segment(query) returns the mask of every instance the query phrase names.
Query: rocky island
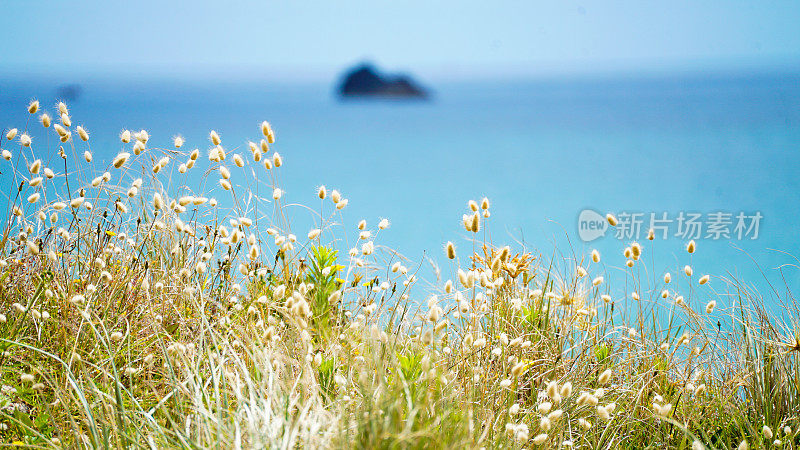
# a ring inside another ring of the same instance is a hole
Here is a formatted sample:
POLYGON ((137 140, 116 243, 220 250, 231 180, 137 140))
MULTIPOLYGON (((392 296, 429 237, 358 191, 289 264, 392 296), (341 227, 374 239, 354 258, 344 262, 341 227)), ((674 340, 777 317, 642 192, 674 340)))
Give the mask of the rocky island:
POLYGON ((388 75, 382 74, 373 66, 369 64, 361 64, 346 73, 338 89, 339 96, 343 98, 405 98, 424 99, 429 97, 429 93, 407 75, 388 75))

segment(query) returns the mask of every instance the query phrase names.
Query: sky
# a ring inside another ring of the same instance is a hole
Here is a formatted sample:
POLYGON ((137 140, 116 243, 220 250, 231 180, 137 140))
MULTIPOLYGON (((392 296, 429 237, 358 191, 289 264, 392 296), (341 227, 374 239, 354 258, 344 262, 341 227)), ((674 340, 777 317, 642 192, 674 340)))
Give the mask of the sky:
POLYGON ((574 73, 779 67, 800 67, 800 3, 795 0, 623 0, 545 1, 429 0, 395 1, 375 0, 285 1, 246 0, 234 1, 173 1, 167 0, 103 1, 2 0, 0 19, 0 72, 22 74, 43 72, 214 73, 284 77, 325 77, 359 61, 369 60, 391 69, 412 70, 436 77, 517 76, 545 73, 574 73))

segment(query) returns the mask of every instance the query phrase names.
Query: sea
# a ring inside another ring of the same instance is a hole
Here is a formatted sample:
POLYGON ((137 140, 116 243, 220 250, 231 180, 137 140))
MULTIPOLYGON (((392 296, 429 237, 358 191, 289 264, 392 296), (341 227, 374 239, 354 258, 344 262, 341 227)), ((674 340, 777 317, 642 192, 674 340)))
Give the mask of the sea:
MULTIPOLYGON (((148 147, 170 147, 172 136, 183 135, 186 149, 209 150, 209 130, 217 130, 228 153, 247 153, 246 141, 261 139, 259 122, 269 120, 278 138, 271 148, 284 157, 278 180, 286 202, 311 207, 291 206, 300 237, 318 212, 317 186, 338 189, 350 202, 339 218, 349 224, 340 244, 345 249, 356 243, 356 224, 362 217, 373 230, 381 217, 391 220, 390 228, 380 232, 376 244, 397 250, 427 284, 453 277, 453 267, 443 255, 443 244, 452 240, 464 262, 473 249, 472 235, 461 224, 469 200, 490 199, 490 214, 478 236, 520 251, 530 251, 567 272, 597 248, 602 254, 601 264, 590 265, 590 277, 601 273, 618 287, 620 297, 637 287, 630 273, 646 279, 646 289, 660 293, 662 273, 669 270, 676 279, 687 264, 693 267, 692 288, 736 294, 729 281, 738 280, 752 287, 770 304, 778 308, 800 285, 800 72, 737 72, 455 81, 425 81, 433 93, 429 100, 342 100, 336 96, 335 82, 241 79, 210 80, 147 77, 78 77, 67 81, 80 86, 80 95, 69 103, 73 123, 87 127, 98 174, 123 148, 117 136, 122 129, 146 129, 151 137, 148 147), (635 240, 644 246, 643 257, 629 270, 622 250, 635 240), (607 212, 618 217, 617 227, 604 226, 607 212), (699 287, 695 280, 706 273, 712 276, 709 285, 699 287), (697 251, 689 255, 684 248, 694 238, 697 251), (658 233, 652 242, 645 237, 652 224, 658 233)), ((29 100, 36 97, 51 114, 65 80, 45 76, 27 77, 18 75, 0 76, 0 129, 32 129, 34 153, 48 161, 54 157, 55 139, 46 137, 25 111, 29 100)), ((8 164, 0 160, 0 208, 6 208, 13 183, 8 164)), ((196 170, 186 181, 174 181, 169 188, 191 192, 205 170, 196 170)), ((252 172, 263 181, 257 195, 269 197, 270 180, 261 166, 252 172)), ((213 176, 204 189, 209 196, 225 197, 213 176)), ((81 155, 84 143, 75 142, 76 154, 81 155)), ((1 147, 20 151, 4 139, 1 147)))

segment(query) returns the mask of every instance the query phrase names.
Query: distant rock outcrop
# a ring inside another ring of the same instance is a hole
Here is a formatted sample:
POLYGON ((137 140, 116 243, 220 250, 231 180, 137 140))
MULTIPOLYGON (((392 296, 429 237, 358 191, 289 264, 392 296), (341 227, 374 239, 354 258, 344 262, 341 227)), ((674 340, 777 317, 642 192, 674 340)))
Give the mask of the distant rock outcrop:
POLYGON ((354 97, 379 98, 412 98, 423 99, 429 96, 428 92, 416 83, 408 75, 382 75, 374 66, 367 64, 362 64, 349 71, 345 76, 339 88, 339 95, 344 98, 354 97))
POLYGON ((63 100, 71 102, 77 101, 81 95, 83 90, 82 86, 78 84, 66 84, 58 87, 56 93, 57 97, 63 100))

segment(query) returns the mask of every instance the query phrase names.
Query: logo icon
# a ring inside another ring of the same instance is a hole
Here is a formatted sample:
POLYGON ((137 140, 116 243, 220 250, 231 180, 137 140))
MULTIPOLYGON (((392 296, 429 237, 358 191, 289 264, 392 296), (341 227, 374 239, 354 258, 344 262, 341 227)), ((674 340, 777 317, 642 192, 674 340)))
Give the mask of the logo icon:
POLYGON ((604 236, 609 225, 605 217, 594 210, 586 209, 581 211, 578 218, 578 232, 579 238, 585 242, 590 242, 604 236))

